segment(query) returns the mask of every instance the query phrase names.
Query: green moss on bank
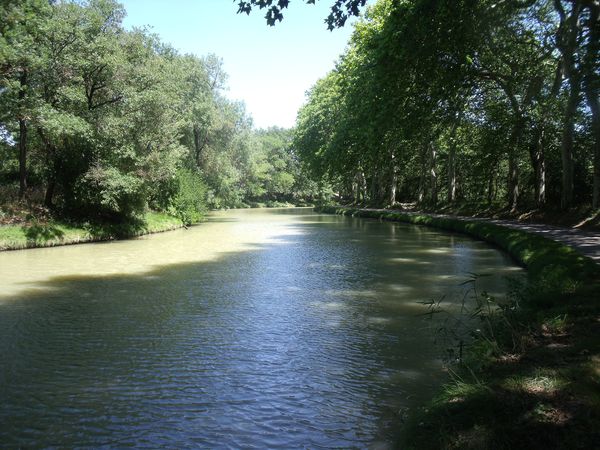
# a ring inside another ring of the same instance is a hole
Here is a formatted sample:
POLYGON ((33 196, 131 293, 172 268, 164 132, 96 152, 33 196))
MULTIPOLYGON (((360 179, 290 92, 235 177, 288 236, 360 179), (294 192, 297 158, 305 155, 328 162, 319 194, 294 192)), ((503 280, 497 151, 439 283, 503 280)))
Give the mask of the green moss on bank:
POLYGON ((492 224, 448 218, 435 218, 425 215, 334 207, 318 208, 322 212, 424 225, 467 234, 498 246, 527 268, 530 282, 521 294, 520 308, 500 314, 493 322, 494 338, 481 337, 469 348, 463 361, 450 367, 451 379, 431 402, 410 415, 402 429, 399 449, 559 449, 596 448, 600 438, 600 266, 567 246, 537 235, 492 224))
POLYGON ((6 225, 0 226, 0 250, 14 250, 39 247, 45 247, 128 238, 153 233, 171 230, 182 227, 183 224, 181 220, 166 214, 150 211, 142 217, 118 224, 102 223, 87 223, 79 224, 56 220, 40 223, 34 222, 23 225, 6 225))

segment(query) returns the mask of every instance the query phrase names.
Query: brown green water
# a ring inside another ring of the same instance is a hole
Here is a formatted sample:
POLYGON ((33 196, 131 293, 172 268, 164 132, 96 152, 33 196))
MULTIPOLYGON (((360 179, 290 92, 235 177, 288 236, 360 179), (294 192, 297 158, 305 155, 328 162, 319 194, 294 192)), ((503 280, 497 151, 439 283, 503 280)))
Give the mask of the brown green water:
POLYGON ((428 309, 420 303, 444 294, 460 302, 462 282, 470 271, 491 273, 482 287, 499 295, 509 289, 505 277, 522 273, 503 253, 468 238, 414 226, 316 214, 307 209, 229 211, 211 214, 209 222, 193 228, 127 241, 0 253, 0 448, 78 447, 257 448, 358 448, 391 446, 405 409, 427 399, 445 378, 440 358, 443 349, 434 343, 432 324, 421 316, 428 309))

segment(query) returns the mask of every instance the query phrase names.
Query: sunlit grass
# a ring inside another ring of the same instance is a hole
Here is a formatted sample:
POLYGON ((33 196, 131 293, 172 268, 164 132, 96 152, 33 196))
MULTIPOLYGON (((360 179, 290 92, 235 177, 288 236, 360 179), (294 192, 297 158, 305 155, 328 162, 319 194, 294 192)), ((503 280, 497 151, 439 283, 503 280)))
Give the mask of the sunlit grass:
POLYGON ((535 375, 516 375, 508 377, 505 381, 501 383, 501 386, 508 390, 515 392, 522 392, 530 394, 534 394, 551 395, 568 386, 568 381, 555 370, 549 369, 537 369, 535 375))
POLYGON ((0 226, 0 250, 12 250, 39 247, 46 247, 131 237, 175 229, 183 226, 182 222, 178 219, 163 213, 149 211, 141 218, 135 221, 118 224, 92 224, 88 223, 76 224, 55 220, 42 223, 33 222, 26 224, 0 226))
POLYGON ((473 383, 457 380, 446 385, 441 396, 434 401, 438 403, 443 403, 448 401, 454 403, 463 401, 472 396, 486 395, 490 392, 488 387, 482 383, 473 383))

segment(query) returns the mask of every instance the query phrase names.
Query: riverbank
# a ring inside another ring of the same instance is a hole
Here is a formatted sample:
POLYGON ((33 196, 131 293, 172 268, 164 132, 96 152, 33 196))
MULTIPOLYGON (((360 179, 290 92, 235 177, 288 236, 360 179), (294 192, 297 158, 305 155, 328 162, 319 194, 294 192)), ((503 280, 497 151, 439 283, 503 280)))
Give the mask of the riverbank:
POLYGON ((593 210, 590 205, 581 205, 572 207, 566 210, 555 207, 538 208, 524 207, 516 209, 511 209, 502 204, 490 205, 486 203, 472 202, 457 202, 453 203, 431 206, 412 203, 400 203, 398 209, 409 212, 423 213, 433 215, 448 215, 471 219, 488 219, 502 221, 513 221, 523 224, 540 224, 581 230, 600 231, 600 210, 593 210))
POLYGON ((413 204, 402 204, 400 209, 375 209, 369 208, 368 210, 384 213, 397 212, 408 215, 426 215, 433 218, 448 218, 469 221, 489 223, 540 235, 559 242, 575 249, 586 256, 592 258, 595 262, 600 263, 600 228, 597 223, 600 211, 594 212, 589 209, 573 209, 565 212, 563 217, 557 216, 556 211, 532 211, 510 212, 487 209, 475 210, 466 210, 458 206, 453 209, 444 206, 438 210, 419 209, 413 204))
MULTIPOLYGON (((174 230, 186 226, 182 220, 165 213, 149 211, 141 217, 117 224, 107 223, 80 223, 54 218, 43 207, 37 210, 35 215, 31 214, 31 208, 27 208, 19 215, 6 215, 4 222, 0 221, 0 251, 19 250, 31 248, 48 247, 133 238, 138 236, 174 230), (25 219, 26 213, 34 218, 25 219)), ((241 209, 254 208, 288 208, 297 206, 287 203, 271 202, 266 204, 260 203, 249 205, 241 209)))
POLYGON ((179 219, 164 213, 148 211, 145 215, 135 220, 117 224, 105 223, 74 223, 58 219, 40 220, 33 219, 25 223, 0 225, 0 251, 76 244, 130 238, 147 234, 162 232, 176 229, 184 226, 183 222, 179 219))
POLYGON ((450 381, 430 403, 409 415, 401 433, 401 449, 526 449, 593 448, 600 440, 600 303, 599 266, 570 247, 539 235, 486 222, 398 212, 334 207, 322 207, 320 212, 424 225, 467 234, 500 247, 528 269, 529 285, 521 289, 515 298, 495 300, 501 308, 476 312, 482 323, 481 329, 462 359, 448 366, 450 381))

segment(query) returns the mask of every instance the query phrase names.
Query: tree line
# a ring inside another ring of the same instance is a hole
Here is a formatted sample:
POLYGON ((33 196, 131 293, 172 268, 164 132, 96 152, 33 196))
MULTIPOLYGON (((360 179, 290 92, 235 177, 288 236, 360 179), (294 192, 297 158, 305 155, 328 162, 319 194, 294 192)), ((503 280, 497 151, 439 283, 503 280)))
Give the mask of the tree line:
POLYGON ((181 54, 145 29, 124 30, 125 9, 115 0, 69 1, 25 0, 1 0, 0 5, 0 183, 6 197, 13 184, 22 198, 38 195, 46 206, 67 215, 119 220, 136 215, 148 208, 173 212, 188 222, 195 221, 205 208, 239 207, 258 203, 310 199, 318 193, 318 185, 306 177, 290 145, 291 133, 283 129, 255 130, 243 104, 227 99, 224 94, 227 78, 220 59, 215 54, 202 57, 181 54))
POLYGON ((520 206, 557 206, 565 208, 578 204, 591 204, 597 209, 600 201, 600 41, 599 2, 595 0, 379 0, 359 19, 347 48, 335 68, 313 86, 299 114, 293 144, 313 175, 331 181, 344 196, 358 203, 391 205, 400 200, 436 204, 461 200, 506 206, 514 209, 520 206))

